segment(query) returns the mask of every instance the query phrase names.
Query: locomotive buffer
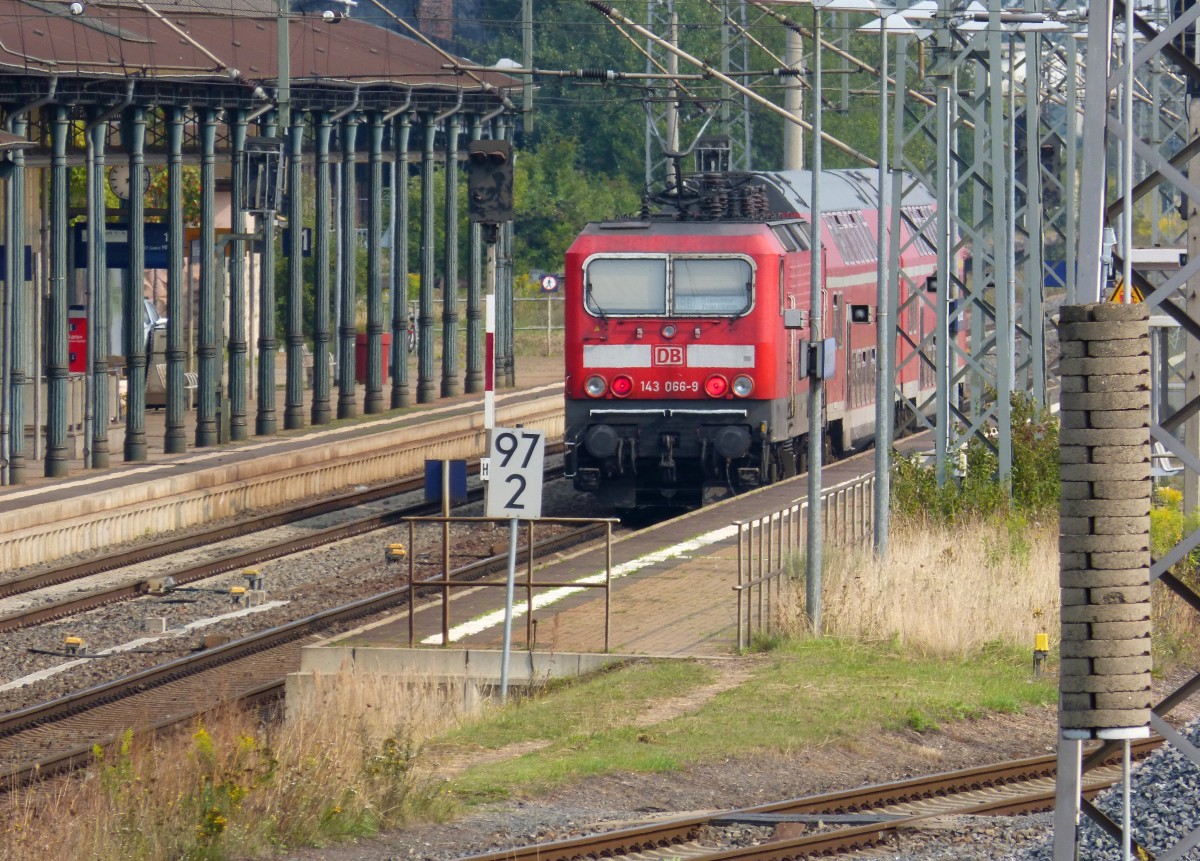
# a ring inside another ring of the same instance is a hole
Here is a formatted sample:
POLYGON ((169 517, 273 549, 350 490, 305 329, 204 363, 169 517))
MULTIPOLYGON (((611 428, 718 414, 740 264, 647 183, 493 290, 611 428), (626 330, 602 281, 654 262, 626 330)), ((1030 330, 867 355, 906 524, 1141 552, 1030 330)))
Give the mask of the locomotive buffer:
POLYGON ((510 527, 505 603, 501 673, 501 698, 506 699, 508 686, 518 528, 518 519, 536 519, 541 517, 545 437, 544 432, 525 429, 493 428, 490 434, 485 513, 488 518, 508 518, 510 527))

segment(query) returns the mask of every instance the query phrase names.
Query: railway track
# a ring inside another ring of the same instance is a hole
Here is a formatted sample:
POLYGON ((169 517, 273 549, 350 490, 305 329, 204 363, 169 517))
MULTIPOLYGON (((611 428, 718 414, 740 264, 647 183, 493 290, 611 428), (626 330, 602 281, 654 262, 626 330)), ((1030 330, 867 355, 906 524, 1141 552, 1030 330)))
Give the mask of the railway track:
MULTIPOLYGON (((238 522, 227 523, 199 533, 172 538, 107 556, 13 579, 0 585, 0 598, 11 597, 157 559, 304 520, 421 490, 424 486, 424 478, 408 478, 238 522)), ((438 513, 436 503, 421 502, 399 510, 370 515, 328 528, 181 568, 169 575, 178 587, 223 573, 244 569, 278 558, 391 526, 408 517, 438 513)), ((14 631, 147 594, 152 588, 147 578, 135 578, 79 596, 52 601, 0 618, 0 633, 14 631)), ((473 489, 469 494, 469 502, 482 498, 482 489, 473 489)), ((546 479, 558 476, 560 467, 546 469, 546 479)), ((561 443, 548 447, 550 453, 561 453, 561 443)), ((471 464, 471 470, 477 474, 479 464, 471 464)))
MULTIPOLYGON (((0 790, 7 790, 90 761, 92 745, 112 743, 126 728, 154 732, 187 720, 216 705, 239 701, 251 703, 282 696, 284 676, 298 667, 300 648, 332 633, 352 627, 410 603, 408 585, 359 600, 210 649, 180 658, 72 695, 0 716, 0 762, 11 763, 0 774, 0 790)), ((560 552, 604 532, 604 523, 575 528, 536 543, 533 550, 535 558, 560 552)), ((495 556, 452 570, 451 579, 456 582, 476 580, 504 569, 508 557, 495 556)), ((440 590, 444 584, 441 573, 414 583, 413 591, 418 598, 426 590, 440 590)))
MULTIPOLYGON (((1056 756, 1049 755, 700 816, 677 818, 603 833, 468 856, 459 861, 579 861, 629 856, 648 861, 686 858, 690 861, 795 861, 812 857, 894 855, 900 833, 918 831, 934 819, 950 816, 991 816, 1050 811, 1055 803, 1056 756), (731 846, 723 835, 728 826, 756 826, 764 829, 764 839, 751 845, 731 846), (799 837, 779 837, 775 829, 786 822, 808 829, 799 837)), ((1090 798, 1120 779, 1121 770, 1114 754, 1084 776, 1084 794, 1090 798)), ((1155 738, 1134 743, 1134 757, 1143 758, 1163 742, 1155 738)))

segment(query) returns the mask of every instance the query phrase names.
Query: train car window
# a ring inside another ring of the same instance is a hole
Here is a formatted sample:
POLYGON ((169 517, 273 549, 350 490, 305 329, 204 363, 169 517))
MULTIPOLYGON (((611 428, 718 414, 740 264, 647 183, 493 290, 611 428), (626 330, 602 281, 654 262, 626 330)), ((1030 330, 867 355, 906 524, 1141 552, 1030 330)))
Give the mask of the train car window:
POLYGON ((666 313, 666 259, 659 257, 631 257, 627 258, 595 258, 588 262, 585 269, 586 287, 586 309, 597 316, 618 315, 662 315, 666 313))
POLYGON ((753 269, 747 260, 735 258, 674 258, 672 267, 673 313, 681 315, 702 314, 740 314, 750 309, 753 286, 753 269))
POLYGON ((801 250, 809 250, 811 247, 808 224, 799 222, 793 222, 786 225, 788 231, 792 234, 801 250))

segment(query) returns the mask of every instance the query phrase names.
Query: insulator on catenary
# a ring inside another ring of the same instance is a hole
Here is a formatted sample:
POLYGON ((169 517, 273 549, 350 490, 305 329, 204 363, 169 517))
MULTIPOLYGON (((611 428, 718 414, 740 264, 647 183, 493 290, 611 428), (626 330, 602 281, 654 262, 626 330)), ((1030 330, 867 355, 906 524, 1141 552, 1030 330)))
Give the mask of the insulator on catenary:
POLYGON ((773 75, 777 77, 800 77, 804 75, 804 70, 792 68, 775 68, 773 71, 773 75))
POLYGON ((576 71, 575 76, 581 79, 602 80, 616 80, 616 73, 611 70, 595 69, 580 69, 576 71))

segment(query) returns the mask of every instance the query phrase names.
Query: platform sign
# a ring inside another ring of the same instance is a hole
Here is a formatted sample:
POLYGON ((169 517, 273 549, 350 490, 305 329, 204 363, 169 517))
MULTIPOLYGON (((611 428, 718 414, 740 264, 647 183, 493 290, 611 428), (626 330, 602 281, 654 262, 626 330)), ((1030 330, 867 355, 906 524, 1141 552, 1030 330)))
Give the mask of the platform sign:
POLYGON ((518 428, 494 428, 489 449, 489 477, 487 485, 486 517, 532 519, 541 517, 545 432, 518 428))

